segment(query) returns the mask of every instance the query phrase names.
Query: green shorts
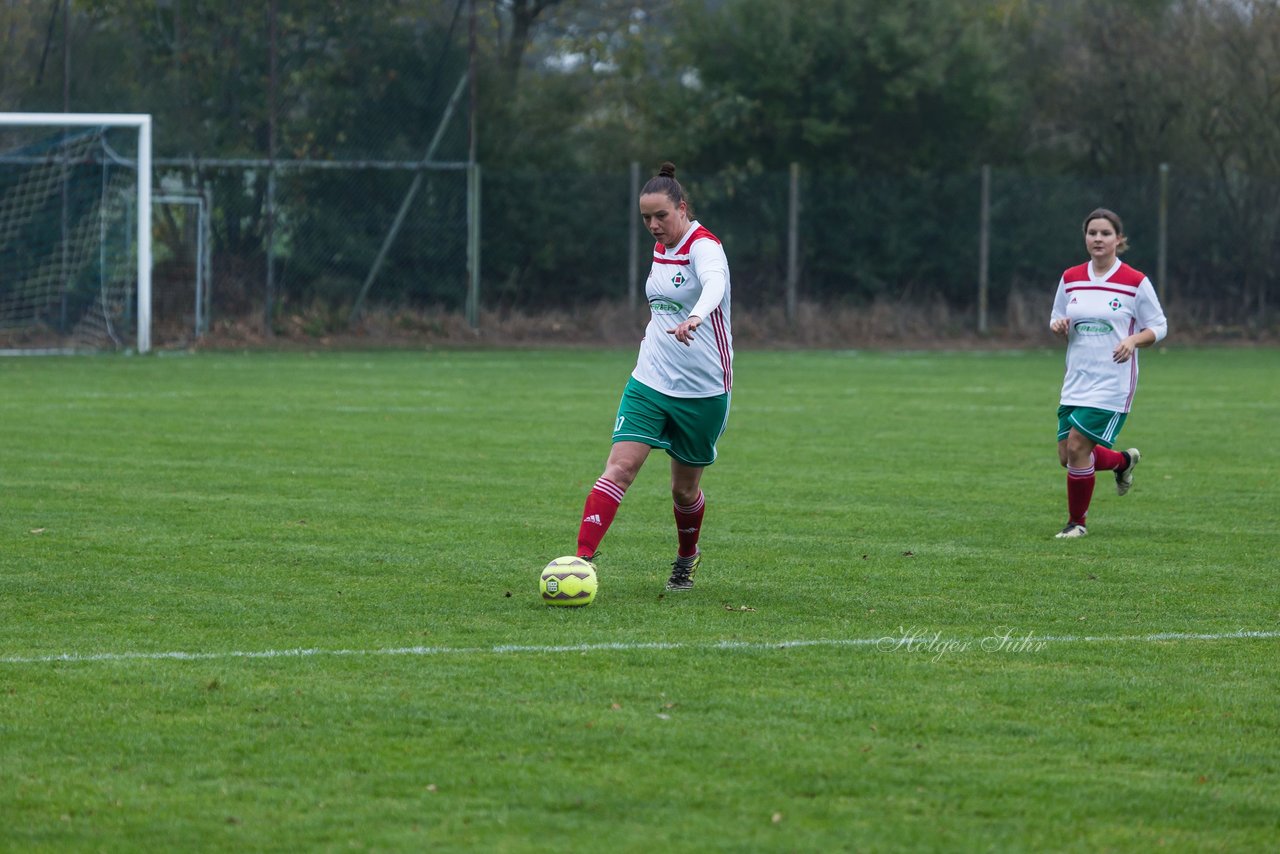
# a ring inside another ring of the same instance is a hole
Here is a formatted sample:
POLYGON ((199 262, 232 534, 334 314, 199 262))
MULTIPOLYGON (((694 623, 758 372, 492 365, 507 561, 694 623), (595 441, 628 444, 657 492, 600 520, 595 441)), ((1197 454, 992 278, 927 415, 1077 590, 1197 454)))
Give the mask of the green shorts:
POLYGON ((1112 448, 1127 418, 1127 413, 1089 407, 1061 405, 1058 410, 1058 440, 1063 441, 1073 427, 1095 443, 1109 449, 1112 448))
POLYGON ((612 442, 632 441, 663 449, 676 460, 690 466, 708 466, 717 459, 716 443, 726 428, 730 402, 730 393, 704 398, 682 398, 665 395, 630 377, 619 404, 612 442))

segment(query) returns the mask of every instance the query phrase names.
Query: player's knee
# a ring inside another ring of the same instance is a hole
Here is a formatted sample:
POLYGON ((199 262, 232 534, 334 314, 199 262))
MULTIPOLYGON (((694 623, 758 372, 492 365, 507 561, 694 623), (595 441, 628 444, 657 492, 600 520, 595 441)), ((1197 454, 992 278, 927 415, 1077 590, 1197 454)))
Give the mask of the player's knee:
POLYGON ((1066 451, 1066 457, 1068 460, 1075 459, 1086 459, 1093 449, 1094 443, 1085 437, 1074 433, 1068 439, 1066 451))
POLYGON ((696 485, 691 488, 687 487, 673 485, 672 490, 672 496, 673 500, 677 505, 685 507, 693 505, 696 502, 701 489, 696 485))
POLYGON ((633 466, 623 463, 612 462, 606 466, 603 476, 625 490, 630 487, 638 474, 638 466, 633 466))

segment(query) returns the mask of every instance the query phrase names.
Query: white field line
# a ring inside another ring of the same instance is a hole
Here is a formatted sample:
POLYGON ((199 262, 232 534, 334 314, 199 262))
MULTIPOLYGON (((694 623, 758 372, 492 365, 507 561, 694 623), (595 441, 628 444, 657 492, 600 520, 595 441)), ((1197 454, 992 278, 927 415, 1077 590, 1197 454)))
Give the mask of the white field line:
POLYGON ((369 656, 493 655, 686 650, 777 651, 818 647, 837 648, 869 647, 886 651, 895 649, 976 648, 985 642, 1005 640, 1007 644, 1029 645, 1159 643, 1185 641, 1225 641, 1245 639, 1270 640, 1280 638, 1280 631, 1242 630, 1224 633, 1192 633, 1168 632, 1140 635, 1089 636, 1081 635, 1050 636, 1014 631, 985 638, 947 638, 941 632, 909 630, 874 638, 824 639, 773 641, 721 641, 702 643, 658 642, 625 642, 564 645, 500 645, 485 647, 414 646, 373 649, 337 649, 305 648, 247 651, 185 651, 68 653, 27 656, 0 656, 0 664, 14 665, 68 662, 73 663, 175 660, 183 661, 369 656))

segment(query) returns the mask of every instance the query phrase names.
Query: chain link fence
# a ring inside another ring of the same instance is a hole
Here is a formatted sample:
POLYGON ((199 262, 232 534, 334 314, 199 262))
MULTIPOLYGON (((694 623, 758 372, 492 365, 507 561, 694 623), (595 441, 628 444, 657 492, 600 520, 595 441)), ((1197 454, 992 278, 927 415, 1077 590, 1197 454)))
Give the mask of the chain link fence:
MULTIPOLYGON (((788 299, 849 309, 887 302, 902 311, 943 306, 955 333, 978 329, 984 224, 986 216, 986 308, 991 333, 1041 323, 1060 271, 1086 258, 1081 231, 1083 217, 1096 206, 1111 207, 1124 218, 1132 249, 1123 258, 1150 276, 1171 312, 1199 325, 1256 327, 1270 322, 1280 256, 1279 182, 1239 177, 1226 182, 1170 176, 1165 188, 1155 166, 1147 175, 1092 180, 991 169, 984 214, 981 172, 859 177, 783 171, 756 175, 682 175, 696 214, 723 241, 732 266, 736 302, 759 309, 789 309, 788 299)), ((467 244, 468 186, 466 169, 371 163, 276 164, 273 188, 269 163, 163 162, 162 186, 205 195, 212 202, 210 323, 259 323, 267 296, 269 258, 278 332, 300 323, 313 336, 348 330, 362 314, 455 317, 466 312, 470 286, 467 244)), ((481 178, 478 302, 487 316, 581 311, 600 303, 635 303, 636 256, 642 283, 650 240, 635 223, 632 172, 573 175, 485 168, 481 178)), ((192 257, 192 250, 172 246, 173 257, 192 257)))
MULTIPOLYGON (((468 185, 465 164, 433 165, 386 162, 315 163, 161 159, 159 184, 168 192, 193 195, 210 200, 208 318, 202 329, 195 326, 196 305, 193 301, 178 325, 199 335, 222 324, 271 324, 282 332, 300 316, 311 334, 331 333, 352 325, 362 310, 396 307, 432 308, 446 313, 463 311, 468 291, 468 185)), ((190 259, 194 250, 181 244, 195 239, 195 231, 169 231, 167 256, 190 259)), ((166 291, 189 291, 182 269, 172 277, 158 269, 155 286, 159 301, 166 291)))

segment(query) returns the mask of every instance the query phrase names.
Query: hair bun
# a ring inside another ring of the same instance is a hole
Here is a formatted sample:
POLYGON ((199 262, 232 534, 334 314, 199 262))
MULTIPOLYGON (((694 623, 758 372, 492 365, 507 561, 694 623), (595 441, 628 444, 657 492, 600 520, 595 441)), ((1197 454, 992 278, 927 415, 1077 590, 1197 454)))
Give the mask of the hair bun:
POLYGON ((659 172, 660 177, 674 178, 676 173, 676 168, 674 164, 668 161, 662 163, 659 172))

